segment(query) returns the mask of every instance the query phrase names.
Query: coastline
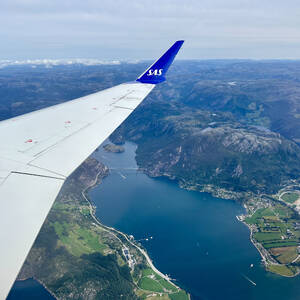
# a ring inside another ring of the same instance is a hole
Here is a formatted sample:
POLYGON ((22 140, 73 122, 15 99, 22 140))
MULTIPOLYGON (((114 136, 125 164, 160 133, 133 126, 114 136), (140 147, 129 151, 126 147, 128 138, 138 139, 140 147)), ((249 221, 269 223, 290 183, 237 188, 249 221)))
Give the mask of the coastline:
MULTIPOLYGON (((180 181, 166 173, 159 175, 155 175, 145 169, 140 167, 139 170, 143 171, 147 176, 154 178, 165 178, 172 181, 175 181, 180 188, 188 190, 202 192, 210 194, 215 197, 229 200, 239 202, 241 203, 246 211, 244 215, 236 216, 237 220, 243 223, 249 228, 250 234, 249 238, 251 242, 256 248, 260 255, 266 271, 277 275, 290 278, 298 276, 300 273, 300 267, 295 267, 297 271, 290 275, 284 274, 270 270, 269 267, 276 266, 286 267, 291 271, 289 263, 284 264, 279 262, 272 257, 268 249, 264 248, 262 244, 255 240, 253 236, 254 230, 251 226, 244 221, 245 218, 250 216, 255 213, 256 209, 252 209, 247 206, 247 202, 256 202, 261 204, 261 206, 266 208, 270 207, 272 202, 278 201, 278 199, 273 199, 274 195, 270 195, 264 194, 257 195, 252 192, 237 192, 231 191, 208 184, 203 185, 199 184, 190 185, 188 182, 180 181)), ((278 192, 279 193, 289 187, 290 189, 290 185, 287 185, 278 192)), ((291 262, 292 264, 299 259, 300 255, 291 262)), ((294 183, 293 185, 299 188, 300 186, 294 183)))
MULTIPOLYGON (((115 233, 122 235, 133 247, 137 248, 140 252, 145 258, 148 264, 153 271, 161 277, 163 278, 179 290, 182 290, 178 286, 174 284, 168 276, 160 272, 154 265, 152 261, 146 251, 141 248, 130 240, 125 233, 121 232, 116 229, 112 227, 107 226, 101 223, 96 216, 94 207, 90 201, 87 196, 88 190, 92 189, 94 187, 98 184, 99 180, 98 178, 101 173, 100 171, 96 176, 95 180, 81 192, 83 197, 88 203, 90 209, 90 213, 95 222, 100 226, 112 234, 119 240, 122 242, 116 235, 115 233)), ((188 294, 189 299, 190 299, 190 295, 188 294)))
POLYGON ((253 230, 250 225, 249 225, 240 218, 240 216, 236 216, 237 220, 241 222, 243 224, 248 228, 250 232, 250 236, 249 237, 251 242, 255 247, 258 251, 261 257, 264 264, 268 263, 267 262, 267 259, 263 253, 263 252, 260 248, 259 246, 263 247, 258 243, 254 241, 256 240, 253 239, 253 230))
POLYGON ((37 278, 33 276, 33 277, 24 278, 20 278, 16 279, 16 282, 21 282, 31 279, 39 283, 55 300, 59 300, 53 292, 49 289, 48 288, 42 281, 37 278))
MULTIPOLYGON (((242 224, 246 225, 250 232, 250 236, 249 237, 251 242, 255 247, 259 253, 261 257, 263 263, 266 270, 267 271, 280 276, 291 278, 298 276, 300 274, 300 270, 299 267, 297 271, 295 274, 291 275, 280 274, 273 272, 268 269, 268 266, 287 266, 287 264, 282 264, 278 263, 275 259, 272 258, 267 249, 264 248, 262 244, 256 241, 253 237, 253 228, 248 224, 244 221, 246 215, 242 215, 240 216, 236 216, 236 219, 242 223, 242 224)), ((246 210, 248 211, 248 209, 246 205, 244 205, 246 210)))
POLYGON ((35 280, 45 288, 54 299, 59 300, 51 290, 47 288, 47 286, 41 281, 34 277, 32 278, 35 280))

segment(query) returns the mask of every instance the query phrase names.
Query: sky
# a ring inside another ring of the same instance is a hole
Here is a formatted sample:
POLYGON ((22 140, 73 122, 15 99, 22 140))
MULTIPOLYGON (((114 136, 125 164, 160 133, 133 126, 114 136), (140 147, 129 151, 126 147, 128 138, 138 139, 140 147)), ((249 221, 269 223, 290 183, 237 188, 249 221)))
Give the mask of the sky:
POLYGON ((0 60, 8 59, 77 58, 95 58, 103 60, 136 60, 156 58, 176 40, 181 39, 185 40, 184 50, 179 53, 179 59, 207 59, 240 58, 263 59, 300 59, 300 0, 294 0, 225 0, 106 0, 0 0, 0 60))

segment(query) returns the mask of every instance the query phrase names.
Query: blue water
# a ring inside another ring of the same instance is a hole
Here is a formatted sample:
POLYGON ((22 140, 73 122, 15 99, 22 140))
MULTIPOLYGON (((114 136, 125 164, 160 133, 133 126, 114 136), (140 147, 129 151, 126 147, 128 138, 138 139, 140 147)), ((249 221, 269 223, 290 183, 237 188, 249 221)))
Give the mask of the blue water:
POLYGON ((27 279, 29 280, 20 281, 16 281, 7 298, 7 300, 51 300, 55 299, 44 287, 35 280, 33 279, 27 279))
POLYGON ((168 180, 152 179, 140 172, 136 171, 135 153, 136 145, 129 143, 125 144, 126 151, 122 154, 106 153, 102 148, 93 155, 111 168, 111 174, 97 187, 90 192, 91 199, 97 207, 97 215, 102 222, 134 236, 136 240, 142 239, 141 244, 146 248, 156 267, 176 280, 177 284, 191 293, 193 299, 209 300, 218 299, 256 299, 289 300, 300 299, 300 277, 292 278, 286 278, 269 273, 264 270, 259 253, 250 241, 248 228, 236 219, 236 215, 241 214, 243 210, 242 206, 232 201, 212 197, 208 194, 182 190, 174 183, 168 180), (142 240, 151 236, 154 238, 148 241, 142 240), (249 282, 246 277, 255 282, 256 286, 249 282), (249 268, 251 264, 255 264, 253 268, 249 268))

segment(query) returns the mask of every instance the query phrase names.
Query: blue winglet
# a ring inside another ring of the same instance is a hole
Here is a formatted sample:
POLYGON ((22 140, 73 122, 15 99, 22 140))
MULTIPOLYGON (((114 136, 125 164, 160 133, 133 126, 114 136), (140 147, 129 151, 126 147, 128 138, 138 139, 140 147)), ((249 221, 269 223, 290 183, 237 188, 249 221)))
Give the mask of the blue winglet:
POLYGON ((143 73, 138 77, 137 81, 144 83, 155 84, 160 83, 166 80, 165 75, 168 69, 172 63, 176 55, 184 42, 183 40, 179 40, 181 41, 176 41, 165 53, 155 62, 143 73))

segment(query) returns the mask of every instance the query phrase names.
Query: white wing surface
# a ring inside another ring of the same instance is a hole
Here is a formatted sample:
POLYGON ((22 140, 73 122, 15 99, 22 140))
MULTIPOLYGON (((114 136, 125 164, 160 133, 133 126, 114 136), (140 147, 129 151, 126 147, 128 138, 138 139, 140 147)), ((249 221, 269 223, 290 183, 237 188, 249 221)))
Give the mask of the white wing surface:
POLYGON ((0 299, 6 298, 55 199, 66 178, 118 127, 153 89, 156 83, 163 81, 165 73, 179 50, 183 42, 178 41, 155 63, 134 82, 119 85, 112 88, 71 101, 0 122, 0 239, 1 243, 0 252, 0 299))

